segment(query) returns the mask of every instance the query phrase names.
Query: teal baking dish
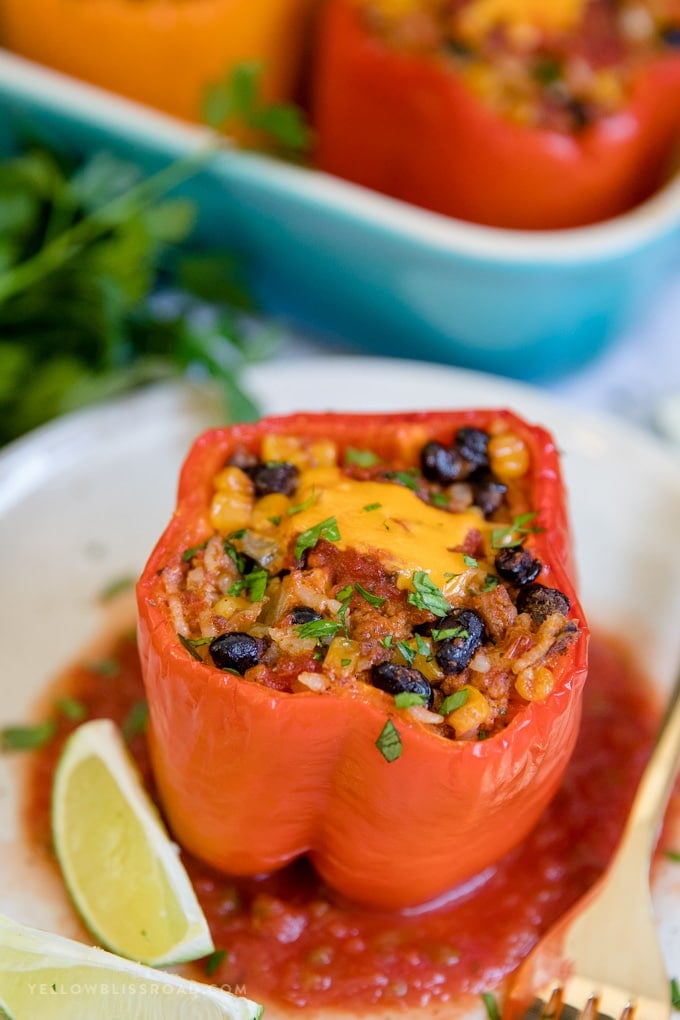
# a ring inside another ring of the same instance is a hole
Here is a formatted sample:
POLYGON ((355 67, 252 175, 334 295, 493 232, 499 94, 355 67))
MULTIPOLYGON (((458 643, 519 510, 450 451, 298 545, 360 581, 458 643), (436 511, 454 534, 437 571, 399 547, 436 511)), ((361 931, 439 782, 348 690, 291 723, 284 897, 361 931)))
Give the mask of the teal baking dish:
MULTIPOLYGON (((196 243, 227 246, 241 257, 252 288, 265 311, 325 338, 374 353, 449 363, 528 380, 545 380, 565 375, 595 357, 644 311, 667 276, 680 265, 680 177, 675 178, 649 200, 631 212, 594 226, 562 231, 528 232, 480 227, 421 210, 319 172, 227 148, 184 188, 200 205, 196 243)), ((0 50, 0 151, 10 152, 24 133, 37 133, 82 152, 101 147, 153 169, 202 145, 202 130, 52 71, 0 50)))

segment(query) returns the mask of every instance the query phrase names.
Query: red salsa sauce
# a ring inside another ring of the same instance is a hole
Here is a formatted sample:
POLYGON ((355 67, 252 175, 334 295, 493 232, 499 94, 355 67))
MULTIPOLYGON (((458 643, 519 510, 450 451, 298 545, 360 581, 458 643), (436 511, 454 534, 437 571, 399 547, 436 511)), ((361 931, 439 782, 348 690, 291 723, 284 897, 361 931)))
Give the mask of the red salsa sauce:
MULTIPOLYGON (((439 906, 410 915, 371 911, 338 901, 303 860, 271 876, 247 879, 223 876, 185 854, 184 860, 210 924, 219 955, 186 968, 189 976, 242 990, 248 997, 290 1006, 347 1007, 357 1013, 372 1007, 415 1007, 450 1002, 466 993, 502 991, 504 977, 515 968, 543 931, 591 885, 604 868, 621 833, 639 776, 649 755, 658 718, 656 700, 643 678, 617 642, 597 637, 592 641, 591 664, 579 741, 560 790, 529 837, 490 871, 487 878, 439 906)), ((59 696, 68 695, 83 705, 89 718, 108 716, 123 725, 144 779, 154 793, 144 734, 133 730, 145 694, 133 636, 119 637, 103 660, 74 666, 59 682, 59 696)), ((74 724, 61 715, 56 739, 33 755, 27 788, 25 819, 30 840, 47 847, 50 843, 49 804, 51 780, 63 740, 74 724)))

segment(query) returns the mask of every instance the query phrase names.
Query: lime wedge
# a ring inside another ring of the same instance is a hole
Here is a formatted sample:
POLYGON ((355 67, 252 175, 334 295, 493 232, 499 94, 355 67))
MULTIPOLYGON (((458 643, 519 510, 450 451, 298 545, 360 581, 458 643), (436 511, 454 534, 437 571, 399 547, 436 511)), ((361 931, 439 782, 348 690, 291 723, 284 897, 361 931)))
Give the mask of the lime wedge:
POLYGON ((247 999, 209 985, 191 981, 123 959, 101 949, 90 947, 66 938, 27 927, 0 914, 0 1017, 3 1011, 13 1020, 111 1020, 196 1020, 256 1020, 262 1015, 262 1007, 247 999))
POLYGON ((65 745, 56 770, 52 803, 52 825, 54 845, 67 888, 88 929, 100 944, 123 956, 154 966, 172 964, 208 955, 214 948, 207 923, 177 852, 143 786, 118 729, 109 719, 90 720, 76 729, 65 745))

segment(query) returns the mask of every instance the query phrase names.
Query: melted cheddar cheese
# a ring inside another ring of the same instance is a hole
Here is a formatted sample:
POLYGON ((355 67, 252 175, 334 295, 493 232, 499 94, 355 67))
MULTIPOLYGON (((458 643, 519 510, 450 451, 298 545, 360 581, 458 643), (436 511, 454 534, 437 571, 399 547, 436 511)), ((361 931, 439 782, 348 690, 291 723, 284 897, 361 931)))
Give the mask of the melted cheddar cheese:
POLYGON ((410 489, 394 482, 360 481, 350 478, 337 468, 319 468, 302 472, 296 502, 305 508, 282 518, 277 532, 286 542, 329 517, 335 519, 340 537, 334 544, 340 549, 352 549, 375 557, 399 576, 399 586, 407 587, 415 571, 427 571, 436 585, 447 592, 455 581, 469 571, 462 554, 454 549, 462 544, 471 529, 488 532, 492 526, 475 507, 464 513, 449 513, 425 503, 410 489))

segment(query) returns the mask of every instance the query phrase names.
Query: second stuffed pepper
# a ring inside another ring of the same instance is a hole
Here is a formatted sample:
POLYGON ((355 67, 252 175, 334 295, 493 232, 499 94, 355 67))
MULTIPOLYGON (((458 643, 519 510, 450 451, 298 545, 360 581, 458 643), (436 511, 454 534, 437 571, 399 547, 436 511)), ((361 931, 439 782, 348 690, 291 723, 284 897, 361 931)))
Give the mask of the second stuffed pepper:
POLYGON ((547 229, 580 226, 613 217, 645 199, 668 178, 680 139, 680 6, 676 0, 476 0, 327 0, 323 7, 316 55, 313 93, 318 165, 324 170, 417 205, 455 217, 497 227, 547 229))
POLYGON ((271 871, 306 853, 330 887, 353 900, 390 909, 425 902, 487 867, 523 838, 555 791, 577 738, 588 631, 574 591, 568 521, 557 453, 549 434, 504 410, 378 415, 298 415, 210 431, 197 440, 182 470, 176 514, 153 553, 138 586, 140 651, 150 710, 150 737, 156 780, 170 825, 184 847, 227 873, 256 874, 271 871))

